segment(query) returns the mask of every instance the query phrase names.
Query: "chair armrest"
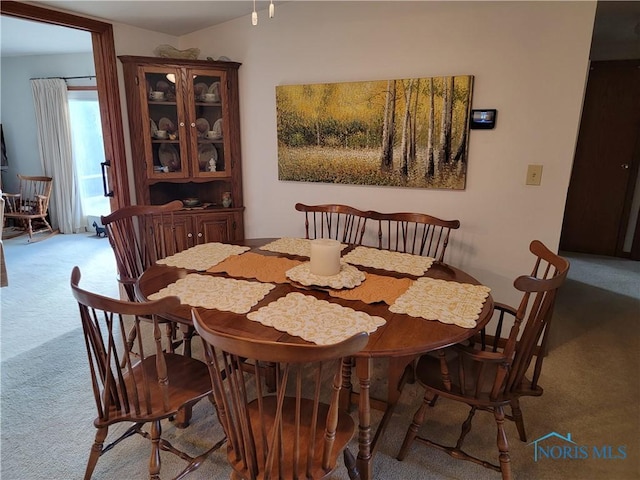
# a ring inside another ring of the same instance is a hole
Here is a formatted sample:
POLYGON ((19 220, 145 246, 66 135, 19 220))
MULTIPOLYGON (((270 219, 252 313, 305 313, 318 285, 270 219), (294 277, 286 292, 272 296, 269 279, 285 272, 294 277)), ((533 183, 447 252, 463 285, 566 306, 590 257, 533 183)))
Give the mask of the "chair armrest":
POLYGON ((8 213, 19 213, 19 207, 20 203, 21 195, 20 193, 7 193, 3 192, 2 197, 5 201, 5 211, 8 213))
POLYGON ((496 310, 510 314, 514 316, 517 314, 516 309, 508 305, 502 303, 496 302, 494 304, 494 310, 496 310))

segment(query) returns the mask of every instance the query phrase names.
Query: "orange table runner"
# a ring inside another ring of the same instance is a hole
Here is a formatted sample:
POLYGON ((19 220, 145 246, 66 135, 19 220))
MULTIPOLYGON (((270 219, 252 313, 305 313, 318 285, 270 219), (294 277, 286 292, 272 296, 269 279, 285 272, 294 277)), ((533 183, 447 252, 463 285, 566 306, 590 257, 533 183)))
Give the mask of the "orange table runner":
POLYGON ((305 262, 285 258, 262 255, 252 252, 248 252, 241 255, 230 257, 218 264, 208 269, 207 272, 214 273, 226 272, 231 276, 245 278, 254 278, 262 282, 288 283, 289 281, 286 276, 286 271, 305 262))

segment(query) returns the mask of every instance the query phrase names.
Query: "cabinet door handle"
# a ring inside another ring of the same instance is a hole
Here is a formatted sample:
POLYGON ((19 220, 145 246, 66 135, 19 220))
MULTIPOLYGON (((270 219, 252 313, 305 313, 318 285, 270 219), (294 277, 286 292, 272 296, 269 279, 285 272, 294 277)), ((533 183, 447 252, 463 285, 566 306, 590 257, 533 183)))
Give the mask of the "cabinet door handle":
POLYGON ((100 163, 102 171, 102 176, 104 195, 106 197, 114 197, 114 192, 108 188, 107 183, 107 179, 106 168, 111 166, 111 164, 110 160, 106 160, 106 161, 100 163))
POLYGON ((196 126, 196 124, 192 122, 191 125, 192 128, 196 126))
POLYGON ((623 164, 622 163, 621 168, 625 169, 629 169, 630 167, 630 165, 628 164, 623 164))
POLYGON ((188 238, 192 238, 193 236, 193 234, 192 233, 188 233, 187 236, 188 238))
POLYGON ((202 238, 203 234, 201 232, 197 234, 198 238, 202 238))
POLYGON ((182 128, 183 126, 184 128, 185 124, 184 122, 180 122, 179 124, 182 128))

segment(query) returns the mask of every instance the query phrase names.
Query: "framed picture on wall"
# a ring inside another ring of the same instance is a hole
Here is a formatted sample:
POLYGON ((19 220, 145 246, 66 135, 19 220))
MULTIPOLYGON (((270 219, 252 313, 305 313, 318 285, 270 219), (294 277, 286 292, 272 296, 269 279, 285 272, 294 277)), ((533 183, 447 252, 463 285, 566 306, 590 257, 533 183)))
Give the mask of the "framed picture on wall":
POLYGON ((470 114, 473 86, 473 75, 375 81, 276 86, 276 97, 278 138, 278 173, 280 181, 296 181, 460 190, 465 188, 466 180, 470 114))

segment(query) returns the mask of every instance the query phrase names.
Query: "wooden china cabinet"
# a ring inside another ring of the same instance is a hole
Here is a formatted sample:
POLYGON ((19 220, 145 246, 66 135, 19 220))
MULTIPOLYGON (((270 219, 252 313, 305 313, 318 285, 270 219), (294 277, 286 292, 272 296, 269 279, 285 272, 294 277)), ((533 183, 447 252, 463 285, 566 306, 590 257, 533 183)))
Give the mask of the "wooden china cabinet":
POLYGON ((173 216, 181 250, 202 243, 217 241, 225 242, 244 239, 238 87, 238 75, 239 63, 130 56, 120 56, 124 72, 137 200, 138 204, 160 205, 177 199, 184 202, 185 208, 173 216))

